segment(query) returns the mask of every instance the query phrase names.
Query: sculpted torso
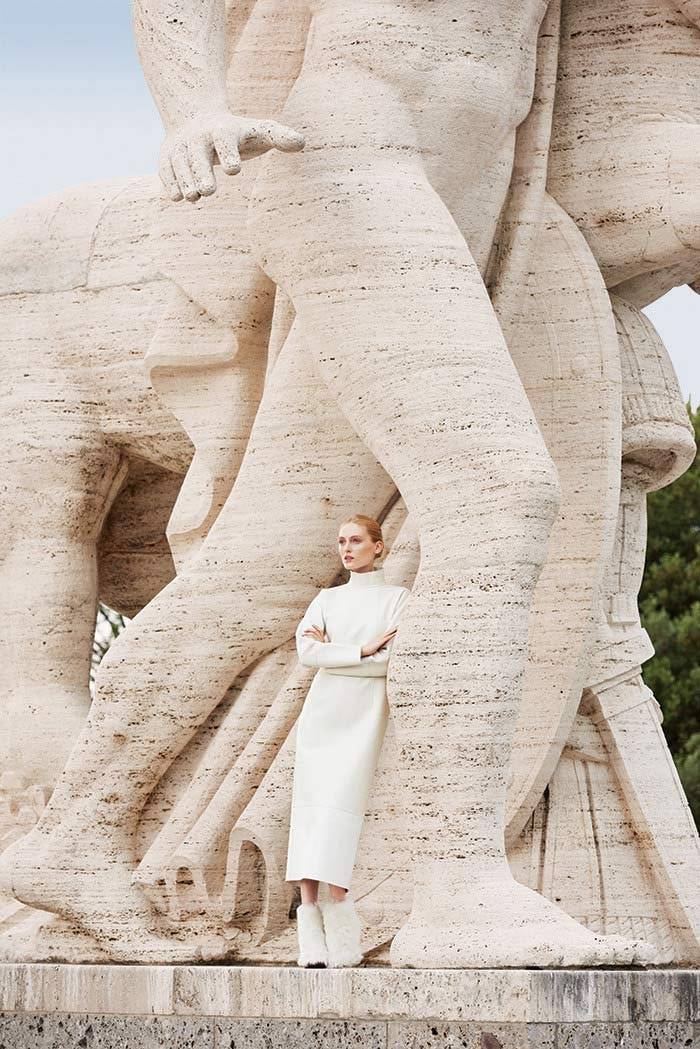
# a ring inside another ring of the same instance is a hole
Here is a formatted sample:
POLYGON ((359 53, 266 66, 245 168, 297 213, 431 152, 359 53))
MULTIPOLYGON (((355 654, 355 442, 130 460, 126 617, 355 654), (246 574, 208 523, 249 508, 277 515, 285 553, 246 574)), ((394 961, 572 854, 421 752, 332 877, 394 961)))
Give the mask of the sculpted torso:
POLYGON ((227 21, 226 34, 227 67, 226 72, 226 93, 231 112, 251 118, 277 117, 300 70, 306 44, 311 13, 305 0, 258 0, 253 5, 232 4, 227 21))
MULTIPOLYGON (((338 0, 317 0, 306 7, 311 20, 303 66, 279 118, 305 134, 309 163, 320 160, 330 169, 357 169, 357 164, 419 165, 452 214, 483 273, 510 179, 515 130, 529 110, 534 79, 537 32, 547 4, 542 0, 519 4, 506 0, 466 10, 459 0, 437 3, 366 0, 348 5, 338 0)), ((278 154, 260 162, 274 179, 278 154)))
POLYGON ((341 0, 318 0, 308 5, 312 20, 301 80, 317 76, 330 85, 314 108, 317 116, 352 116, 351 125, 357 127, 374 113, 375 127, 365 124, 360 138, 335 119, 332 124, 338 140, 376 142, 401 148, 401 143, 423 150, 432 149, 440 155, 489 136, 489 151, 496 150, 512 127, 528 113, 534 73, 533 45, 546 4, 541 0, 516 5, 510 0, 499 0, 485 8, 476 7, 466 12, 461 0, 444 0, 440 3, 365 0, 349 5, 341 0), (382 120, 393 104, 396 115, 402 113, 402 124, 392 129, 382 120), (375 94, 361 94, 350 86, 356 77, 375 94), (459 144, 444 137, 465 134, 459 144), (339 91, 344 86, 350 95, 339 91))

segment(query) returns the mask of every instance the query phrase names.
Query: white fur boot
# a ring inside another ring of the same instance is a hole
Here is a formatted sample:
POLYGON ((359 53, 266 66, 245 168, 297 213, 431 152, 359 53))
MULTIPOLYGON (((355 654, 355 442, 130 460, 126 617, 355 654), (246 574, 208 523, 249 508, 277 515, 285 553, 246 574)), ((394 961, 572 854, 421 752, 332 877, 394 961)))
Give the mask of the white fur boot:
POLYGON ((298 967, 322 967, 328 965, 328 952, 325 937, 322 916, 318 904, 314 903, 301 903, 296 910, 297 929, 299 946, 298 967))
POLYGON ((355 909, 354 901, 348 892, 343 899, 337 902, 330 900, 324 901, 320 904, 322 912, 330 966, 354 966, 359 964, 364 957, 360 947, 360 939, 362 931, 362 925, 355 909))

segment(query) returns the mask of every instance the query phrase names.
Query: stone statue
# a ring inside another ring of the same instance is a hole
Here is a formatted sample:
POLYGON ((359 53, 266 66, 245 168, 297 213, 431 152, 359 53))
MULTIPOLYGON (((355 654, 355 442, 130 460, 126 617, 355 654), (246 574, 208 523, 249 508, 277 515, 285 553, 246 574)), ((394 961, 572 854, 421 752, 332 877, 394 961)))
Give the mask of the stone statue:
MULTIPOLYGON (((501 9, 465 19, 461 9, 366 4, 347 6, 316 3, 302 69, 280 116, 284 146, 295 128, 306 136, 306 150, 260 160, 247 227, 259 264, 291 298, 297 319, 276 366, 291 376, 303 356, 312 359, 346 419, 400 490, 419 532, 421 562, 387 679, 397 722, 414 864, 414 894, 411 914, 392 942, 391 964, 460 966, 590 964, 644 957, 644 944, 597 937, 512 879, 503 846, 506 776, 527 650, 528 611, 559 504, 558 477, 497 322, 483 279, 511 179, 516 130, 530 109, 534 82, 537 34, 547 4, 503 4, 501 9), (507 944, 496 929, 503 920, 510 928, 507 944)), ((209 166, 226 122, 222 82, 219 111, 203 110, 199 83, 189 94, 196 117, 164 150, 182 197, 213 189, 209 166)), ((230 497, 202 547, 202 555, 225 520, 246 522, 243 498, 247 456, 230 497)), ((252 430, 274 430, 282 406, 273 400, 274 372, 252 430)), ((295 460, 278 441, 269 471, 285 466, 276 501, 285 500, 295 460)), ((313 522, 297 521, 297 527, 316 551, 313 522)), ((244 122, 230 134, 256 141, 257 129, 244 122)), ((369 494, 373 475, 368 465, 362 476, 369 494)), ((210 28, 207 39, 222 40, 222 29, 210 28)), ((199 67, 216 71, 212 53, 199 67)), ((191 55, 195 35, 184 20, 191 55)), ((345 490, 350 479, 338 471, 338 484, 345 490)))
MULTIPOLYGON (((603 281, 584 241, 544 187, 556 54, 557 10, 542 3, 503 2, 483 14, 405 4, 280 4, 258 0, 248 21, 248 5, 203 4, 198 16, 174 0, 139 0, 136 9, 141 56, 168 130, 160 168, 174 202, 159 211, 161 271, 172 282, 146 357, 154 385, 192 438, 196 452, 167 530, 179 574, 142 609, 103 661, 87 725, 35 830, 5 855, 5 884, 21 901, 71 918, 114 958, 167 961, 194 957, 191 938, 168 936, 134 881, 158 893, 152 824, 168 777, 211 713, 238 738, 243 761, 229 810, 244 813, 246 798, 268 819, 284 767, 255 763, 250 743, 272 739, 279 756, 304 687, 284 646, 311 595, 335 575, 329 529, 355 507, 358 482, 369 513, 408 512, 404 547, 417 572, 389 677, 402 808, 387 835, 403 836, 409 898, 388 954, 392 965, 455 967, 613 964, 658 958, 630 927, 625 938, 586 928, 511 874, 504 848, 508 759, 513 754, 510 807, 513 835, 525 828, 555 769, 574 722, 588 669, 584 655, 606 559, 612 554, 620 495, 621 381, 617 331, 603 281), (280 700, 265 711, 252 664, 268 668, 277 657, 280 700), (240 366, 243 414, 224 414, 232 364, 240 366), (574 581, 563 629, 554 629, 566 560, 574 581), (228 108, 224 56, 228 34, 237 115, 228 108), (208 397, 215 388, 216 424, 191 394, 193 380, 208 397), (231 237, 221 249, 222 269, 205 265, 212 237, 231 237), (234 679, 246 704, 220 709, 234 679), (539 690, 549 696, 537 723, 529 718, 539 690), (245 156, 278 150, 239 168, 234 146, 245 156), (236 179, 213 179, 212 159, 236 179), (585 395, 600 414, 580 419, 585 395), (271 349, 264 377, 261 346, 271 349), (298 69, 311 14, 312 32, 298 69)), ((191 781, 200 781, 199 816, 216 795, 207 760, 191 781)), ((191 807, 176 843, 193 848, 191 807)))
POLYGON ((115 180, 52 196, 21 210, 2 223, 1 314, 1 354, 8 381, 1 396, 8 437, 3 474, 6 494, 2 602, 10 633, 3 633, 2 686, 7 721, 22 731, 2 733, 2 771, 21 770, 31 784, 54 785, 89 710, 88 675, 98 597, 132 616, 172 578, 174 570, 164 531, 193 450, 188 438, 143 381, 143 359, 168 290, 157 272, 148 226, 158 196, 153 180, 115 180), (132 251, 133 230, 139 231, 140 252, 132 251))

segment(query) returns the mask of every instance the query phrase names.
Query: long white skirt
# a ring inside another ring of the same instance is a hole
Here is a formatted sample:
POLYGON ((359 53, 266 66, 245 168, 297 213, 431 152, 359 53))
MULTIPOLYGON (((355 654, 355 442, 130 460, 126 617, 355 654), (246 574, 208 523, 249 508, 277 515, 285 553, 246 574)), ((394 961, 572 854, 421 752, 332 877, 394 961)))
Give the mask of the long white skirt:
POLYGON ((383 741, 389 714, 385 677, 347 675, 322 669, 317 670, 296 725, 296 742, 286 880, 314 879, 349 889, 358 844, 374 775, 383 741))

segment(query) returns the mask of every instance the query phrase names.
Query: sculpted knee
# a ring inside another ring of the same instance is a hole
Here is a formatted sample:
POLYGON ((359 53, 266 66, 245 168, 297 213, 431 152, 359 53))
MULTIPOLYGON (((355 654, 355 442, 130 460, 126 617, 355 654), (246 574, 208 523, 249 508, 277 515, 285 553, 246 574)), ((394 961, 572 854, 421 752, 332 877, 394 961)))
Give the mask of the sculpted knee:
POLYGON ((501 449, 496 446, 484 452, 483 456, 475 456, 475 464, 481 464, 481 474, 476 489, 477 497, 483 505, 489 504, 511 518, 537 518, 552 523, 557 517, 561 501, 561 486, 555 463, 539 435, 537 440, 529 440, 518 446, 501 449))
POLYGON ((561 484, 555 463, 548 451, 545 449, 541 452, 534 454, 526 460, 525 476, 512 478, 514 486, 521 486, 530 505, 537 513, 540 518, 549 521, 551 525, 557 518, 561 504, 562 494, 561 484))
POLYGON ((491 537, 491 551, 495 558, 542 565, 546 559, 550 533, 559 513, 562 497, 561 485, 555 465, 549 453, 545 450, 531 453, 504 468, 490 490, 485 490, 482 505, 485 512, 480 519, 480 528, 491 537))
POLYGON ((422 492, 417 490, 409 508, 415 518, 420 533, 421 553, 435 563, 452 558, 460 549, 471 549, 476 532, 479 537, 479 547, 495 554, 496 546, 503 547, 503 555, 520 556, 523 543, 528 554, 536 554, 535 545, 542 544, 543 554, 552 527, 559 513, 562 497, 561 485, 555 464, 541 439, 537 444, 506 451, 495 448, 473 452, 468 470, 454 470, 451 482, 441 481, 435 485, 424 484, 422 492))
POLYGON ((530 451, 515 462, 504 463, 491 483, 485 487, 482 502, 484 508, 490 507, 494 524, 494 535, 504 540, 509 537, 508 542, 514 554, 521 541, 529 552, 534 554, 537 543, 546 544, 552 527, 558 516, 562 497, 560 480, 553 460, 545 448, 537 451, 530 451))

